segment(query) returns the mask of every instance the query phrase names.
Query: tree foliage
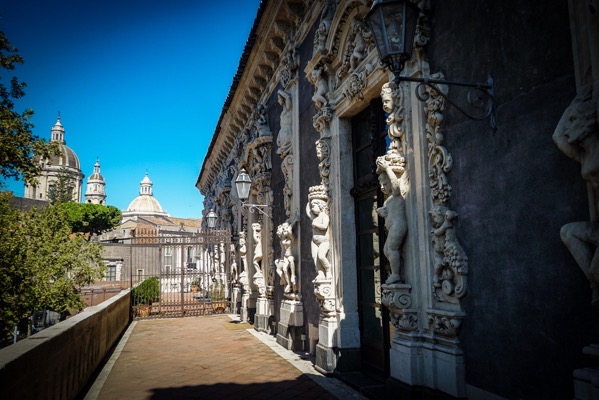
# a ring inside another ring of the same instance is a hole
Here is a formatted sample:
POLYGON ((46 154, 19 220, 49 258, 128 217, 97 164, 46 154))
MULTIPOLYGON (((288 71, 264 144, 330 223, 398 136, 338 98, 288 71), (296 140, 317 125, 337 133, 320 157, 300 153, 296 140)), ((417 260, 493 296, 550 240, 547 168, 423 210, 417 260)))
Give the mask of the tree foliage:
POLYGON ((51 204, 58 204, 76 201, 79 200, 74 198, 74 193, 73 193, 75 186, 73 182, 73 178, 68 168, 64 166, 58 171, 56 182, 54 181, 48 192, 48 199, 51 204))
POLYGON ((18 80, 16 76, 10 77, 9 71, 14 70, 17 64, 23 64, 23 60, 17 49, 10 44, 4 33, 0 30, 0 177, 17 179, 21 177, 28 183, 33 183, 40 172, 40 167, 32 156, 34 154, 46 158, 59 153, 58 145, 54 143, 49 144, 32 133, 33 124, 29 121, 34 112, 29 108, 21 113, 14 110, 14 100, 22 98, 24 94, 25 83, 18 80))
POLYGON ((68 202, 60 204, 57 206, 66 213, 68 224, 73 232, 85 234, 88 238, 94 234, 99 234, 111 230, 119 224, 122 218, 120 210, 116 207, 97 204, 68 202))
POLYGON ((3 193, 0 198, 0 273, 0 334, 2 338, 6 337, 17 323, 27 318, 36 310, 48 309, 59 312, 81 309, 84 305, 79 292, 81 287, 90 284, 104 275, 105 269, 101 255, 101 245, 87 241, 82 235, 72 234, 66 211, 59 206, 50 206, 40 211, 21 212, 10 208, 10 195, 3 193))

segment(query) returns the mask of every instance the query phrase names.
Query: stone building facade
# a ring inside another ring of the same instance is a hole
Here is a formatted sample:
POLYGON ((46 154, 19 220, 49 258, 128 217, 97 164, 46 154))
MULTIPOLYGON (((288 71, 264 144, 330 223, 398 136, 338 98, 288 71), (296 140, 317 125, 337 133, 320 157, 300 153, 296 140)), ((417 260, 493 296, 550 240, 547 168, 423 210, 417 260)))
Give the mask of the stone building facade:
POLYGON ((205 199, 205 209, 217 212, 221 226, 236 232, 242 316, 259 330, 272 333, 283 347, 314 353, 316 368, 345 378, 363 374, 381 384, 390 397, 407 387, 433 389, 458 398, 572 398, 597 386, 597 371, 589 368, 599 340, 599 318, 592 302, 597 291, 597 233, 599 50, 599 8, 596 1, 565 1, 531 2, 475 0, 459 3, 428 0, 413 1, 419 8, 413 54, 401 76, 485 82, 491 72, 495 82, 493 122, 468 119, 452 105, 468 98, 463 88, 442 84, 435 89, 409 82, 394 83, 393 75, 382 66, 365 18, 373 3, 368 0, 289 0, 262 2, 196 184, 205 199), (234 184, 244 170, 252 179, 251 195, 244 207, 234 184), (267 206, 262 214, 247 204, 267 206))

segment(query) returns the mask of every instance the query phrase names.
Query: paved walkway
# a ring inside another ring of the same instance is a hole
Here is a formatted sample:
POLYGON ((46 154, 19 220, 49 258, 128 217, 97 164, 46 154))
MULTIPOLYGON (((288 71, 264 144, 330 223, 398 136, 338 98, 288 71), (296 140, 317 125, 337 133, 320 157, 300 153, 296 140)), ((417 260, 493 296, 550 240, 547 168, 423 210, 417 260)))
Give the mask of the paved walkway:
POLYGON ((148 320, 133 322, 118 345, 113 355, 87 394, 84 400, 187 399, 309 399, 313 400, 338 399, 365 399, 360 394, 334 378, 328 378, 315 371, 311 362, 276 344, 272 336, 255 331, 251 325, 238 322, 234 316, 221 315, 190 318, 148 320))

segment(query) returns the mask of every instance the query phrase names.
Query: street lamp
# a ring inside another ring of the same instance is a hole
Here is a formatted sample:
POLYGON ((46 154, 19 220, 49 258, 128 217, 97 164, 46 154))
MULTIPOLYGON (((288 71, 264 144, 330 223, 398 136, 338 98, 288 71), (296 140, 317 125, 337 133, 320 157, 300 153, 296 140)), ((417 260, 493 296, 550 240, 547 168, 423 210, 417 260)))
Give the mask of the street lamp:
POLYGON ((267 208, 269 205, 260 205, 248 203, 245 202, 248 200, 251 186, 251 179, 244 168, 242 168, 235 182, 238 197, 241 201, 241 207, 247 207, 253 214, 256 209, 268 218, 270 216, 260 208, 267 208))
POLYGON ((207 223, 208 228, 215 228, 217 219, 217 215, 212 208, 210 210, 206 217, 207 223))
POLYGON ((495 120, 494 81, 490 73, 486 83, 468 83, 426 78, 404 77, 400 75, 405 64, 411 57, 417 22, 420 11, 418 7, 409 0, 376 0, 365 18, 373 35, 381 63, 393 72, 397 85, 402 81, 417 82, 416 95, 420 101, 426 101, 429 96, 420 94, 421 85, 429 86, 470 119, 481 120, 489 118, 492 129, 497 129, 495 120), (438 88, 437 84, 469 87, 482 92, 483 97, 478 96, 474 97, 469 91, 467 99, 469 103, 475 107, 486 109, 484 115, 475 116, 468 113, 450 99, 438 88))

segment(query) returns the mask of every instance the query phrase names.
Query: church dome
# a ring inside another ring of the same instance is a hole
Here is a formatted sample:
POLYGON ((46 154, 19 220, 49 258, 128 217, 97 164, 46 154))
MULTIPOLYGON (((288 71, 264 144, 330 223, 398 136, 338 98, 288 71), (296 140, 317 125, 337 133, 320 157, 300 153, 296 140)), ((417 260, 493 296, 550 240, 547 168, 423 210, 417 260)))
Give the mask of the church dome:
POLYGON ((75 152, 71 148, 66 145, 66 141, 64 139, 65 130, 60 121, 60 116, 52 129, 51 136, 51 142, 58 142, 58 146, 61 154, 53 156, 45 162, 49 165, 60 167, 69 167, 75 169, 80 170, 80 162, 75 152))
POLYGON ((171 216, 166 212, 165 212, 157 199, 152 194, 152 188, 153 184, 150 179, 147 173, 140 183, 140 194, 131 202, 126 210, 122 212, 123 216, 171 216))

